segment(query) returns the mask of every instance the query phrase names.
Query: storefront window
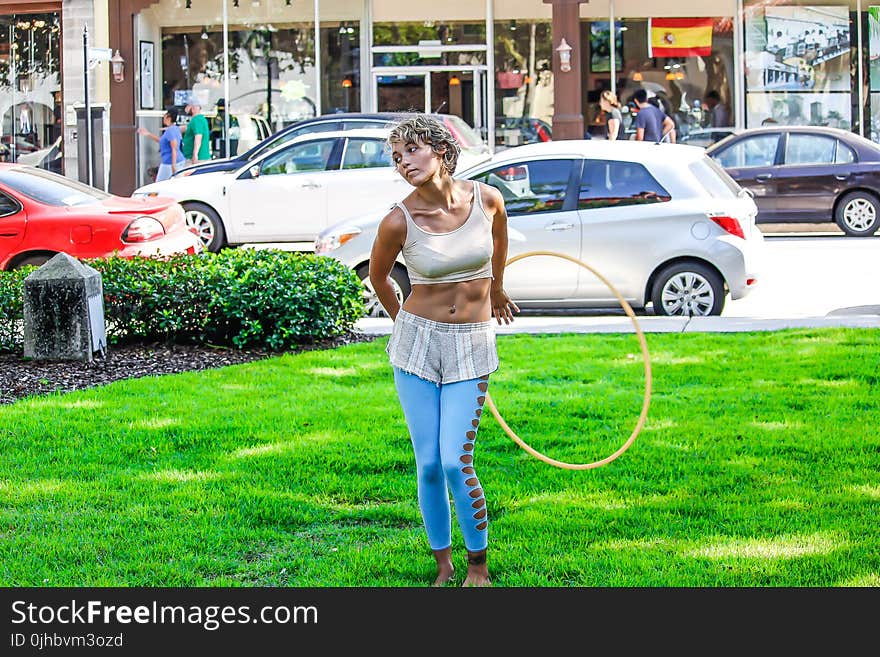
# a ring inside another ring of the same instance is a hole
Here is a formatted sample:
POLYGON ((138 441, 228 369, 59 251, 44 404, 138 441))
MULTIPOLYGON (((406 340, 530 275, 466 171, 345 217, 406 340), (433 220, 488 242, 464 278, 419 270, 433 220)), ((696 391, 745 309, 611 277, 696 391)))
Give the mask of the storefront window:
POLYGON ((820 5, 789 3, 779 5, 751 4, 745 8, 744 22, 746 82, 746 127, 753 127, 771 123, 794 125, 821 125, 850 130, 854 128, 853 67, 855 63, 852 46, 855 35, 848 6, 827 2, 820 5))
MULTIPOLYGON (((676 19, 677 21, 691 21, 704 27, 696 41, 690 42, 684 52, 668 53, 659 48, 648 49, 652 33, 659 29, 667 31, 682 27, 659 27, 646 19, 624 19, 615 22, 615 70, 616 94, 622 106, 624 139, 633 137, 635 130, 633 123, 637 110, 632 99, 636 89, 644 89, 675 122, 677 135, 680 141, 695 139, 712 127, 729 127, 733 125, 733 19, 729 17, 676 19), (715 104, 721 105, 719 109, 712 113, 715 104)), ((598 103, 603 90, 611 89, 610 54, 610 27, 607 21, 582 22, 582 43, 587 45, 584 108, 585 131, 595 137, 604 137, 607 118, 598 103)))
POLYGON ((869 102, 870 110, 870 117, 868 122, 869 130, 868 136, 872 141, 880 142, 880 6, 871 6, 867 7, 869 84, 870 96, 869 102))
MULTIPOLYGON (((216 28, 188 29, 166 28, 163 32, 163 99, 166 106, 184 107, 189 97, 196 97, 208 117, 215 115, 218 100, 224 99, 231 115, 237 117, 239 123, 254 116, 267 119, 271 133, 300 119, 316 115, 316 98, 320 91, 314 68, 314 33, 312 25, 296 25, 255 27, 250 29, 229 29, 229 100, 225 99, 223 32, 216 28)), ((239 143, 239 152, 255 144, 239 143)))
POLYGON ((361 110, 360 98, 361 90, 360 67, 360 28, 357 22, 343 22, 338 24, 331 24, 327 27, 322 23, 321 34, 322 56, 321 60, 322 70, 322 113, 347 112, 357 112, 361 110))
POLYGON ((547 141, 552 137, 553 90, 551 25, 549 21, 510 20, 494 22, 495 37, 496 127, 496 145, 510 146, 539 141, 547 141))
POLYGON ((57 12, 0 16, 0 119, 0 161, 24 163, 61 173, 63 161, 62 153, 63 143, 62 105, 60 77, 60 18, 57 12))

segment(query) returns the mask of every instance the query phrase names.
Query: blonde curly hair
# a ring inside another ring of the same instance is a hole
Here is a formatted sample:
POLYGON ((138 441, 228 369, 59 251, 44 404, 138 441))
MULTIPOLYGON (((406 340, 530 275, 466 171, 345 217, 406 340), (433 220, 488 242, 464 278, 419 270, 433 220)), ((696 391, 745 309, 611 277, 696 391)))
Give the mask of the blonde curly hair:
POLYGON ((459 143, 444 123, 438 118, 425 114, 416 114, 418 115, 401 120, 394 125, 387 140, 389 150, 393 142, 405 143, 422 143, 431 146, 435 153, 441 155, 444 168, 451 174, 455 172, 461 148, 459 143))

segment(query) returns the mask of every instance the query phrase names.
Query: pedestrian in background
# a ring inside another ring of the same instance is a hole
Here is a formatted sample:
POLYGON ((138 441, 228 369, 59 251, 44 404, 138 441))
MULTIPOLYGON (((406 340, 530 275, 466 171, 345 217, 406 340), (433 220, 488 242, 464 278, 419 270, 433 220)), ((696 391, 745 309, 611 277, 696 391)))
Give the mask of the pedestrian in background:
POLYGON ((191 117, 185 129, 183 136, 183 152, 188 164, 196 164, 202 161, 207 161, 211 159, 210 142, 210 129, 207 119, 201 112, 201 107, 196 100, 192 100, 185 106, 185 113, 191 117))
POLYGON ((615 93, 609 90, 603 90, 600 96, 600 107, 607 114, 606 125, 606 139, 611 140, 623 139, 623 134, 621 105, 615 93))
POLYGON ((671 143, 675 143, 676 139, 674 122, 660 107, 649 102, 647 92, 643 87, 635 91, 633 97, 638 107, 638 113, 635 120, 636 132, 636 140, 643 141, 651 141, 657 143, 668 138, 671 143))
POLYGON ((369 278, 379 300, 394 323, 386 350, 393 368, 395 384, 414 448, 420 511, 437 569, 434 587, 453 581, 450 491, 467 554, 468 569, 463 586, 492 586, 487 565, 488 519, 486 496, 474 469, 474 446, 490 375, 499 365, 492 319, 509 324, 518 308, 503 289, 503 276, 508 252, 507 217, 503 198, 497 189, 484 183, 453 179, 461 147, 444 123, 429 115, 419 115, 395 124, 388 139, 393 164, 400 175, 415 188, 382 219, 372 248, 369 278), (402 254, 413 289, 401 306, 389 277, 397 257, 402 254))
POLYGON ((159 143, 160 163, 156 177, 156 182, 166 180, 176 173, 178 169, 186 163, 181 149, 182 139, 181 131, 176 123, 177 117, 177 111, 173 108, 169 108, 163 117, 163 130, 160 137, 142 127, 138 128, 138 134, 149 138, 159 143))

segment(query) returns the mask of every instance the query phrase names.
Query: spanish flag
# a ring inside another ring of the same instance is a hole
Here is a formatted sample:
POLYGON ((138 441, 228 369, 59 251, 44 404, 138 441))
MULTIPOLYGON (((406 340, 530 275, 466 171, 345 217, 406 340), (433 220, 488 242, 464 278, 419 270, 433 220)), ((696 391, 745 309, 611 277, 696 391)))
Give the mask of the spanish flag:
POLYGON ((711 50, 713 27, 713 18, 648 18, 648 57, 684 57, 709 55, 711 50))

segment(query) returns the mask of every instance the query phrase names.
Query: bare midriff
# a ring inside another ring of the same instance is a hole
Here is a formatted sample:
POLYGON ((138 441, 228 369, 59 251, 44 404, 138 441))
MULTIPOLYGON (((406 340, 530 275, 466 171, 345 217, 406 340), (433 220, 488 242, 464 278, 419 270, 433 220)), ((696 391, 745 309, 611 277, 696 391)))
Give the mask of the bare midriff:
POLYGON ((468 323, 488 321, 491 317, 490 290, 492 278, 482 278, 463 282, 428 284, 414 284, 410 294, 401 308, 410 313, 434 321, 450 323, 468 323))

